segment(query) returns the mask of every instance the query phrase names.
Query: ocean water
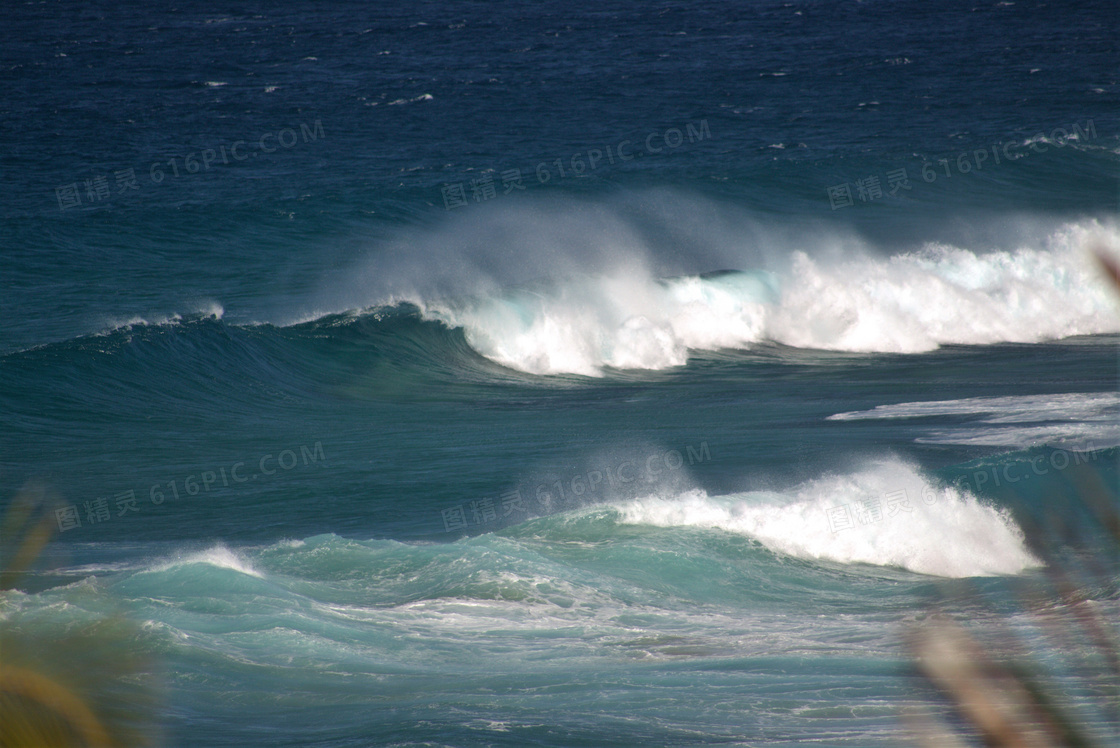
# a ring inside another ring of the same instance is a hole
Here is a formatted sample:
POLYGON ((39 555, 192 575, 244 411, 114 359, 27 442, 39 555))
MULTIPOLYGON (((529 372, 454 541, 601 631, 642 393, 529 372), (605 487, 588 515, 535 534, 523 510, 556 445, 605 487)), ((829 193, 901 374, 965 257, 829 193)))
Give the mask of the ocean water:
POLYGON ((1077 497, 1090 476, 1115 505, 1118 475, 1120 302, 1088 250, 1120 251, 1120 65, 1115 7, 1107 2, 680 2, 541 3, 242 3, 232 8, 66 2, 9 4, 0 47, 0 510, 30 485, 49 492, 55 538, 19 589, 0 594, 0 626, 49 642, 112 613, 136 624, 130 648, 159 664, 155 741, 169 745, 539 745, 897 745, 908 740, 907 711, 920 706, 951 722, 953 711, 916 672, 904 640, 912 626, 937 614, 965 622, 978 636, 1015 637, 1062 689, 1074 720, 1105 745, 1116 737, 1116 705, 1088 644, 1051 638, 1034 614, 1066 603, 1045 582, 1054 558, 1098 569, 1075 597, 1115 622, 1120 609, 1116 548, 1077 497))

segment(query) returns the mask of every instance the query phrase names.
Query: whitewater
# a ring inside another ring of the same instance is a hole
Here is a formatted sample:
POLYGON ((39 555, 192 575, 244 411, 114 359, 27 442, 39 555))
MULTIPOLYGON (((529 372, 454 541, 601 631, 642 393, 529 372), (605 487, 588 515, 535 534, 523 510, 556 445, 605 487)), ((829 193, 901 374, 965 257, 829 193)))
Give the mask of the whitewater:
MULTIPOLYGON (((845 252, 792 250, 783 266, 707 273, 666 278, 651 274, 648 247, 616 253, 617 268, 603 273, 544 279, 507 288, 477 271, 463 275, 485 290, 473 293, 464 282, 456 290, 463 296, 448 298, 421 292, 399 292, 372 306, 378 311, 402 302, 417 306, 424 317, 464 331, 469 344, 482 355, 510 368, 535 374, 576 374, 600 377, 605 369, 659 369, 686 364, 690 351, 745 349, 765 341, 799 348, 874 353, 921 353, 946 345, 984 345, 1004 342, 1027 343, 1120 331, 1115 304, 1090 248, 1120 241, 1116 226, 1087 220, 1058 227, 1029 244, 1010 250, 983 251, 934 243, 884 258, 866 246, 845 252)), ((569 257, 560 266, 577 264, 569 257)))

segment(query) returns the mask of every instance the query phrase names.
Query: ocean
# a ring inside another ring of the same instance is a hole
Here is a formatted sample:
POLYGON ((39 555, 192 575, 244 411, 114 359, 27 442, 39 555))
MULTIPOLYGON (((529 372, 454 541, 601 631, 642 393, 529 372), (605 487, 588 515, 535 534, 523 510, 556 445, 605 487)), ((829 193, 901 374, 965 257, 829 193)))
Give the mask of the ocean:
POLYGON ((1115 539, 1082 500, 1090 483, 1115 507, 1120 481, 1120 297, 1093 260, 1094 247, 1120 257, 1120 51, 1112 2, 800 1, 246 3, 9 3, 0 37, 0 512, 39 495, 53 536, 15 588, 0 592, 0 664, 41 667, 153 744, 181 746, 524 746, 743 745, 896 746, 914 739, 926 714, 973 740, 977 734, 915 664, 909 636, 927 621, 953 619, 982 641, 1013 642, 1086 735, 1104 745, 1118 738, 1115 680, 1084 636, 1056 634, 1040 617, 1075 608, 1120 621, 1120 566, 1115 539), (124 663, 137 657, 150 702, 102 687, 124 663), (115 649, 81 637, 108 619, 121 629, 115 649), (1057 591, 1055 568, 1090 569, 1057 591))

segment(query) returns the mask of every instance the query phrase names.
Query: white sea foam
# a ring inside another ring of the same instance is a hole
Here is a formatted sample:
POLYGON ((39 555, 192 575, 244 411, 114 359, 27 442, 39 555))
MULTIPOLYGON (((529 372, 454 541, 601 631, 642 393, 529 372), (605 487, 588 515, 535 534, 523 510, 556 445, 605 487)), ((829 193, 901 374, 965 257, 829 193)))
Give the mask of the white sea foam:
POLYGON ((597 375, 603 367, 655 369, 684 364, 690 348, 725 348, 746 346, 762 337, 769 286, 764 276, 739 274, 710 279, 691 277, 662 283, 632 273, 628 277, 584 278, 552 289, 477 299, 462 304, 420 303, 424 314, 454 327, 464 327, 468 342, 483 355, 510 367, 539 374, 562 372, 597 375))
POLYGON ((934 349, 943 344, 987 344, 999 342, 1031 342, 1120 330, 1115 302, 1080 247, 1079 231, 1054 238, 1055 247, 980 254, 964 249, 933 245, 917 253, 898 255, 886 261, 863 259, 828 266, 802 254, 797 255, 780 303, 768 325, 768 332, 776 340, 793 346, 847 351, 915 353, 934 349))
POLYGON ((399 105, 423 101, 430 101, 434 98, 432 95, 425 93, 409 99, 397 99, 388 103, 389 106, 399 105))
POLYGON ((911 465, 892 459, 849 474, 824 477, 780 493, 752 492, 711 497, 698 489, 676 496, 650 496, 622 503, 617 508, 624 522, 668 527, 693 526, 717 529, 752 537, 773 551, 801 558, 900 567, 919 573, 948 577, 963 577, 1015 574, 1040 564, 1026 548, 1022 533, 1007 513, 984 504, 965 490, 933 484, 911 465))

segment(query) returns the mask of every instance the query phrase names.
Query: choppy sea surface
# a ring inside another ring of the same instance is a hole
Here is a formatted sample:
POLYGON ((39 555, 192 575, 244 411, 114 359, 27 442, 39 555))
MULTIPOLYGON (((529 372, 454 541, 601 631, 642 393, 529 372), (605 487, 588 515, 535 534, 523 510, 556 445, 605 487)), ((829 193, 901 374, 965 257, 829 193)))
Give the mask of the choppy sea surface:
POLYGON ((1055 671, 1075 720, 1104 744, 1116 737, 1115 705, 1084 641, 1055 642, 1034 617, 1065 599, 1022 600, 1056 557, 1099 569, 1075 597, 1115 621, 1120 612, 1116 547, 1077 498, 1087 474, 1115 495, 1118 482, 1120 304, 1088 249, 1119 246, 1120 70, 1115 7, 1106 2, 675 2, 544 3, 242 3, 234 7, 58 3, 10 4, 0 35, 0 509, 31 484, 55 495, 53 542, 21 589, 0 593, 0 625, 19 631, 66 632, 114 611, 138 625, 133 647, 160 664, 159 741, 171 745, 899 745, 913 706, 953 717, 912 665, 905 632, 937 612, 984 634, 1012 635, 1055 671), (1061 527, 1046 550, 1030 532, 1061 527))

